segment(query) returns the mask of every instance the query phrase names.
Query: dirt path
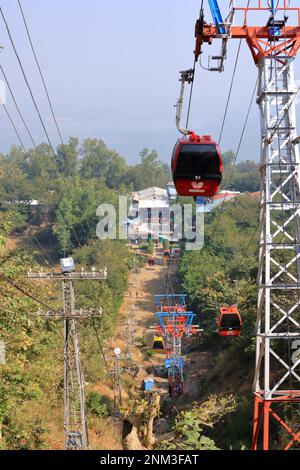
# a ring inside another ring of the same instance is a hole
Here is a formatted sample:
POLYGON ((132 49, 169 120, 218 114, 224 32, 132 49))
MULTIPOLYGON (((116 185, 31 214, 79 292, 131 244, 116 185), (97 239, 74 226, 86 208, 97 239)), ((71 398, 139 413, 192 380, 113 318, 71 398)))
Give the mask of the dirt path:
MULTIPOLYGON (((183 338, 183 354, 185 358, 185 394, 181 399, 175 400, 168 399, 168 382, 164 365, 165 359, 165 353, 158 353, 152 354, 153 331, 149 330, 151 326, 155 326, 157 322, 155 315, 156 310, 155 301, 155 295, 165 294, 165 285, 166 267, 163 263, 162 256, 159 251, 156 255, 157 262, 154 267, 147 266, 130 275, 128 292, 119 311, 120 320, 118 329, 115 336, 106 346, 106 352, 110 355, 115 347, 119 347, 125 354, 128 347, 126 340, 129 331, 125 329, 130 318, 135 324, 135 338, 131 350, 133 363, 142 366, 135 380, 136 387, 140 387, 144 378, 150 374, 155 378, 156 389, 169 405, 163 417, 167 419, 188 406, 201 395, 200 383, 201 378, 208 368, 208 357, 206 353, 195 352, 192 347, 194 338, 183 338)), ((101 449, 121 449, 121 439, 116 434, 116 429, 108 429, 104 432, 108 436, 103 440, 103 433, 101 449)), ((97 391, 113 400, 113 392, 110 387, 100 383, 97 391)), ((169 271, 174 289, 181 289, 176 278, 176 266, 170 266, 169 271)), ((125 402, 128 397, 128 390, 123 386, 123 398, 125 402)))
MULTIPOLYGON (((120 315, 123 319, 122 323, 123 325, 118 332, 117 336, 111 341, 111 348, 117 346, 126 352, 126 323, 130 317, 135 323, 135 344, 132 349, 132 359, 134 363, 142 366, 137 378, 140 386, 143 379, 150 373, 155 375, 153 368, 161 365, 163 368, 165 358, 164 354, 157 354, 151 356, 153 337, 153 333, 150 329, 151 326, 155 326, 157 322, 155 315, 156 310, 155 299, 155 295, 165 294, 165 281, 166 267, 163 262, 160 252, 156 254, 156 263, 154 267, 147 266, 143 268, 137 274, 131 273, 129 281, 129 291, 125 298, 122 306, 120 310, 120 315), (146 352, 150 352, 149 356, 146 352)), ((168 393, 167 379, 155 376, 156 387, 160 394, 168 393)))

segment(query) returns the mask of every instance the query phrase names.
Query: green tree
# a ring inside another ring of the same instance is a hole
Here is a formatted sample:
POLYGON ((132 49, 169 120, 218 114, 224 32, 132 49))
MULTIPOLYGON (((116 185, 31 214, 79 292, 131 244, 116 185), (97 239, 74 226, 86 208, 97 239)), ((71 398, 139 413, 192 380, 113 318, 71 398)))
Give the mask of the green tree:
POLYGON ((141 163, 135 166, 128 169, 127 173, 124 177, 123 181, 128 185, 132 185, 134 190, 141 190, 152 186, 156 186, 165 188, 167 184, 170 179, 170 171, 168 165, 163 164, 158 158, 158 153, 154 150, 150 151, 146 148, 140 152, 141 163))
POLYGON ((100 178, 104 179, 108 187, 113 188, 118 188, 122 178, 125 173, 127 168, 125 160, 114 151, 108 149, 104 142, 102 140, 92 139, 86 139, 83 143, 81 152, 82 156, 80 173, 83 178, 87 179, 100 178))
POLYGON ((79 152, 78 148, 79 144, 79 140, 76 138, 70 138, 69 143, 64 145, 60 145, 57 150, 57 162, 60 173, 66 177, 73 176, 77 174, 79 162, 79 152))
POLYGON ((76 221, 75 217, 73 213, 73 207, 72 202, 68 197, 64 197, 59 204, 56 214, 56 218, 57 222, 54 228, 54 232, 58 239, 60 247, 63 252, 69 251, 72 247, 72 230, 74 226, 75 221, 76 221))

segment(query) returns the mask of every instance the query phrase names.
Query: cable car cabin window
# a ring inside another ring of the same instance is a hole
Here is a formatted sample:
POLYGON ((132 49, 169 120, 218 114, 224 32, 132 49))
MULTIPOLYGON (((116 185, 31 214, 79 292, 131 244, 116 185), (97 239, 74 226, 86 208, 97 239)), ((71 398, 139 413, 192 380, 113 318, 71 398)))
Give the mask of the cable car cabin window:
POLYGON ((238 315, 234 314, 226 314, 221 317, 220 328, 224 328, 225 329, 229 328, 232 329, 240 329, 241 327, 240 319, 238 315))
POLYGON ((195 144, 184 144, 181 149, 180 153, 178 157, 177 166, 175 174, 176 178, 190 178, 194 179, 195 176, 199 176, 214 177, 220 174, 220 160, 215 145, 195 144))

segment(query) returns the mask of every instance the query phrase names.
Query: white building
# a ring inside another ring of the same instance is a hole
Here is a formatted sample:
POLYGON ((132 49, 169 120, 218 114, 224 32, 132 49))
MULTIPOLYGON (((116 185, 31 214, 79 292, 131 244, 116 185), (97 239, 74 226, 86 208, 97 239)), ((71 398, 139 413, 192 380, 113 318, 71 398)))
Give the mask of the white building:
POLYGON ((146 240, 150 237, 157 240, 159 237, 170 238, 170 212, 169 210, 171 202, 166 189, 156 187, 152 187, 141 191, 132 193, 131 198, 131 203, 128 214, 129 234, 131 239, 139 239, 146 240))

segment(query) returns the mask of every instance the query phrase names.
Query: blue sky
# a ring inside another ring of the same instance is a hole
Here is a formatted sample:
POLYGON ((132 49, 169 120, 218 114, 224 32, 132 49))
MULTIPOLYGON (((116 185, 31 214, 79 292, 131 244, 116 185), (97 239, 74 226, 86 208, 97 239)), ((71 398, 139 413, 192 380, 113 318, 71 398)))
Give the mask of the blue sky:
MULTIPOLYGON (((192 67, 194 44, 194 23, 199 11, 201 0, 21 0, 42 67, 45 74, 57 117, 65 140, 71 136, 103 138, 108 146, 114 148, 131 163, 138 161, 139 151, 144 147, 156 149, 163 161, 168 162, 177 134, 174 122, 175 116, 174 106, 179 92, 179 70, 192 67)), ((238 43, 230 40, 226 69, 223 74, 206 72, 198 66, 197 70, 191 119, 191 128, 200 133, 211 134, 217 138, 219 133, 238 43)), ((257 71, 247 46, 243 44, 237 75, 224 134, 222 150, 236 149, 243 122, 257 76, 257 71)), ((58 144, 58 139, 30 50, 16 0, 2 0, 1 5, 10 25, 15 41, 54 144, 58 144)), ((23 112, 38 142, 44 141, 43 132, 26 89, 3 24, 0 23, 0 43, 5 47, 1 53, 1 62, 7 73, 23 112)), ((259 159, 259 111, 254 103, 241 152, 241 159, 259 159)), ((6 151, 17 141, 3 110, 0 114, 1 152, 6 151)), ((12 102, 8 97, 7 106, 15 118, 26 145, 30 143, 15 113, 12 102)), ((207 64, 208 54, 215 54, 220 44, 210 47, 206 45, 202 63, 207 64)), ((299 58, 296 62, 296 78, 300 77, 299 58)), ((211 20, 207 7, 207 20, 211 20)))

